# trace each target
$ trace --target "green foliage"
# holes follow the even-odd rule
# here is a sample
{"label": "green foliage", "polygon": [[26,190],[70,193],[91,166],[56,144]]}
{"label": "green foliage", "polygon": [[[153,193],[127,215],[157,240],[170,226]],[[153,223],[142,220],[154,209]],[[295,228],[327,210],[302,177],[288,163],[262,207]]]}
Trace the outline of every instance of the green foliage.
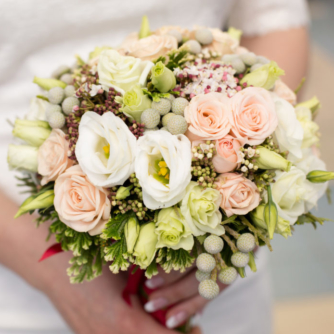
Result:
{"label": "green foliage", "polygon": [[[159,102],[161,98],[168,98],[170,94],[171,93],[161,93],[157,91],[153,91],[153,89],[155,89],[153,85],[150,84],[148,88],[152,90],[144,89],[143,88],[143,93],[147,95],[155,102]],[[173,94],[181,94],[178,92],[173,92]]]}
{"label": "green foliage", "polygon": [[150,264],[146,270],[145,275],[148,279],[153,278],[151,277],[158,274],[157,263],[153,260],[151,264]]}
{"label": "green foliage", "polygon": [[188,59],[189,50],[183,50],[177,49],[179,50],[174,50],[169,53],[168,54],[168,63],[165,56],[161,56],[153,62],[156,64],[160,61],[163,62],[166,66],[168,69],[173,70],[176,68],[181,67]]}
{"label": "green foliage", "polygon": [[104,257],[105,261],[112,261],[112,263],[109,267],[110,270],[115,274],[119,273],[120,270],[125,271],[127,270],[130,264],[130,262],[126,259],[127,255],[127,249],[126,240],[124,234],[123,234],[120,240],[119,240],[108,246],[104,248],[105,255]]}
{"label": "green foliage", "polygon": [[111,217],[101,235],[100,236],[101,238],[106,240],[110,239],[119,240],[121,239],[123,234],[124,234],[124,227],[126,223],[130,217],[135,217],[134,211],[130,211],[124,214],[119,214]]}
{"label": "green foliage", "polygon": [[298,219],[296,223],[296,225],[302,225],[306,223],[310,223],[314,226],[315,230],[317,227],[316,223],[318,222],[319,224],[323,225],[325,221],[329,221],[333,222],[333,220],[325,218],[319,217],[317,217],[310,213],[306,213],[298,217]]}
{"label": "green foliage", "polygon": [[172,270],[180,270],[180,272],[184,272],[186,269],[192,265],[195,259],[190,253],[190,252],[183,249],[180,249],[176,250],[165,248],[163,248],[159,250],[158,255],[155,262],[159,263],[162,268],[168,273]]}

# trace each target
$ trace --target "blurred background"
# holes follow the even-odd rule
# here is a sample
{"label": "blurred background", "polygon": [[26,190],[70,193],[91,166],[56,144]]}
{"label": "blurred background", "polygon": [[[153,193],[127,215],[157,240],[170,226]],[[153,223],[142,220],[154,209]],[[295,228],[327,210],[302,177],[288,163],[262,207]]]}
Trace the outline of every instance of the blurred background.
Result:
{"label": "blurred background", "polygon": [[[275,302],[274,306],[275,328],[275,334],[316,333],[327,334],[334,333],[334,244],[333,240],[334,230],[334,222],[327,222],[315,231],[313,226],[296,226],[293,238],[286,240],[282,237],[276,238],[273,242],[274,253],[270,254],[270,264]],[[322,159],[326,161],[328,170],[334,170],[333,137],[334,116],[333,99],[334,87],[333,83],[334,73],[334,41],[333,37],[334,29],[334,0],[312,0],[309,1],[312,19],[312,24],[310,28],[312,43],[310,54],[310,69],[304,89],[303,98],[308,99],[315,95],[321,100],[322,108],[317,120],[322,134],[321,141],[321,149]],[[329,205],[325,195],[320,201],[318,209],[313,212],[317,216],[330,218],[334,220],[334,205]],[[334,182],[331,186],[333,194]]]}

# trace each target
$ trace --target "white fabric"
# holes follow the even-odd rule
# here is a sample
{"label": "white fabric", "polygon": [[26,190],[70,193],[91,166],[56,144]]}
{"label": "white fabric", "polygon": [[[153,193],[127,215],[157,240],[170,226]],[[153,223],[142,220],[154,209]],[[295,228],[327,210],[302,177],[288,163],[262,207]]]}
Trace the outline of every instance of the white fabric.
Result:
{"label": "white fabric", "polygon": [[[11,140],[11,129],[6,120],[21,117],[27,112],[30,98],[38,93],[37,87],[31,83],[33,76],[47,77],[59,64],[72,64],[74,55],[78,53],[84,57],[96,46],[107,45],[117,45],[129,33],[138,29],[142,15],[147,14],[150,20],[151,28],[155,29],[162,25],[181,25],[191,28],[194,24],[215,27],[223,27],[231,16],[230,23],[237,28],[242,29],[246,35],[263,34],[276,29],[284,29],[306,24],[308,19],[305,0],[205,0],[172,0],[164,1],[150,0],[136,1],[114,0],[23,0],[1,0],[0,9],[0,106],[0,187],[16,201],[21,202],[23,197],[18,195],[13,174],[8,171],[6,159],[7,147]],[[23,281],[4,268],[0,266],[0,333],[67,333],[66,326],[46,298],[26,285]],[[204,333],[270,333],[251,326],[256,322],[260,322],[261,314],[267,314],[266,308],[269,296],[260,284],[261,280],[267,281],[265,274],[259,274],[253,278],[248,278],[230,288],[208,308],[213,311],[203,313]],[[250,300],[256,300],[260,311],[256,314],[249,313],[255,306],[250,304]],[[243,322],[233,323],[227,319],[234,319],[241,312]],[[218,328],[222,323],[229,324],[223,331]],[[239,305],[237,310],[230,306],[238,301]],[[255,331],[245,330],[248,326]],[[269,315],[266,324],[270,326]]]}

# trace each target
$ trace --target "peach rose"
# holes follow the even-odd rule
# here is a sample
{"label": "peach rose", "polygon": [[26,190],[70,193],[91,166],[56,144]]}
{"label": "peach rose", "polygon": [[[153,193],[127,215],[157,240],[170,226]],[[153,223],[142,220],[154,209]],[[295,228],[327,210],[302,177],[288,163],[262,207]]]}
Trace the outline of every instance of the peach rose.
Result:
{"label": "peach rose", "polygon": [[297,97],[295,93],[285,84],[282,80],[278,79],[275,84],[274,91],[280,98],[282,98],[293,105],[296,105],[297,101]]}
{"label": "peach rose", "polygon": [[213,158],[213,164],[216,171],[220,173],[224,173],[232,171],[236,168],[243,158],[240,149],[242,145],[239,140],[235,138],[230,135],[228,135],[222,139],[216,141],[216,148],[217,154]]}
{"label": "peach rose", "polygon": [[124,46],[121,47],[118,51],[122,54],[139,58],[142,60],[152,60],[157,58],[160,56],[164,55],[168,52],[174,49],[177,49],[178,45],[176,38],[172,36],[168,35],[162,35],[160,36],[156,35],[152,35],[132,42],[126,42]]}
{"label": "peach rose", "polygon": [[230,115],[229,102],[229,98],[225,95],[221,93],[211,92],[212,93],[196,95],[185,109],[184,114],[185,118],[189,125],[186,135],[191,141],[196,140],[214,140],[224,138],[229,132],[231,128],[229,121]]}
{"label": "peach rose", "polygon": [[185,28],[178,26],[162,26],[153,33],[156,35],[165,35],[169,33],[169,32],[175,30],[173,31],[177,31],[185,38],[189,38],[189,31]]}
{"label": "peach rose", "polygon": [[38,151],[38,173],[42,176],[41,185],[44,185],[51,181],[55,181],[59,175],[66,171],[65,170],[73,165],[73,161],[68,158],[69,147],[69,143],[65,140],[65,134],[62,130],[58,129],[53,129],[50,135],[44,142],[40,147]]}
{"label": "peach rose", "polygon": [[270,135],[274,132],[278,124],[278,119],[276,114],[274,102],[269,92],[265,89],[257,87],[249,87],[234,95],[230,100],[232,113],[230,113],[231,117],[230,122],[232,126],[232,133],[238,138],[243,138],[247,144],[254,145],[260,144]]}
{"label": "peach rose", "polygon": [[226,215],[229,217],[234,214],[241,215],[245,215],[254,209],[259,205],[260,201],[260,194],[255,183],[244,177],[238,173],[226,173],[219,175],[218,179],[215,183],[217,186],[216,190],[219,190],[222,195],[222,201],[220,207],[224,210]]}
{"label": "peach rose", "polygon": [[90,235],[95,235],[100,234],[108,221],[110,217],[111,205],[108,196],[108,191],[101,187],[94,186],[88,179],[81,169],[80,165],[76,165],[71,167],[64,173],[57,178],[54,191],[55,191],[54,206],[59,215],[60,220],[69,227],[79,232],[89,232]]}

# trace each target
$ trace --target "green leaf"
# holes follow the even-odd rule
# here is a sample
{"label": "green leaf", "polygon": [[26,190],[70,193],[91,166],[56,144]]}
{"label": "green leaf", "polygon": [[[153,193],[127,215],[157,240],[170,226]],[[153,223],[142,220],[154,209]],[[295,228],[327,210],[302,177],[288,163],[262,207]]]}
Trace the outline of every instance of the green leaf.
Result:
{"label": "green leaf", "polygon": [[111,245],[104,248],[105,255],[104,257],[105,261],[112,261],[112,263],[109,267],[109,268],[114,274],[119,273],[120,270],[125,271],[127,270],[130,264],[128,260],[125,259],[125,258],[127,251],[126,241],[124,236],[120,239],[122,240],[117,241]]}
{"label": "green leaf", "polygon": [[159,263],[162,268],[168,273],[172,270],[178,270],[183,273],[186,269],[192,265],[195,259],[190,253],[190,252],[183,249],[180,249],[176,250],[165,248],[163,248],[159,250],[156,262]]}
{"label": "green leaf", "polygon": [[148,279],[153,278],[151,277],[158,274],[157,263],[154,261],[153,260],[149,266],[148,266],[146,270],[145,275]]}
{"label": "green leaf", "polygon": [[123,214],[119,214],[113,217],[111,217],[105,228],[100,236],[103,239],[107,240],[109,239],[120,240],[122,236],[124,233],[124,227],[126,223],[130,217],[135,216],[133,212],[131,210],[130,212]]}
{"label": "green leaf", "polygon": [[49,102],[49,99],[46,97],[42,95],[37,95],[36,97],[38,98],[46,101]]}

